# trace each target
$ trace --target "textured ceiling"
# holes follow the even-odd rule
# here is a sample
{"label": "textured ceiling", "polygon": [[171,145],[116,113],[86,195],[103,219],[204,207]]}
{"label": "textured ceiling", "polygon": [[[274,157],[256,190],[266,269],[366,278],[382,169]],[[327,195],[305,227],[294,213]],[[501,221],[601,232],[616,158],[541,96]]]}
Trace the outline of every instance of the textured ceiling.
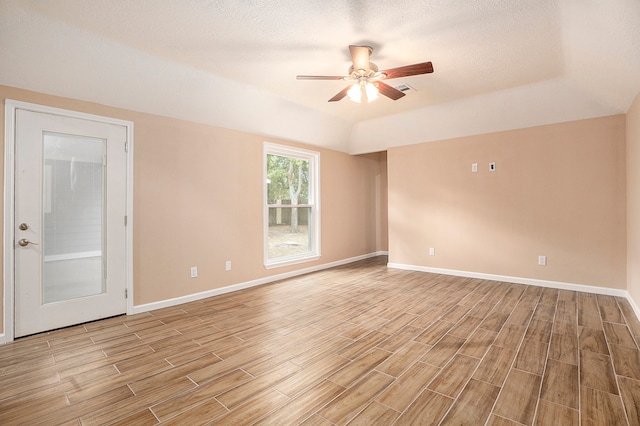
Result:
{"label": "textured ceiling", "polygon": [[[315,144],[355,153],[377,151],[392,146],[626,112],[640,88],[640,6],[639,0],[323,0],[245,0],[0,0],[0,83],[23,88]],[[416,90],[396,102],[384,97],[366,106],[344,100],[330,104],[326,101],[346,85],[340,81],[296,81],[296,74],[344,75],[350,64],[348,44],[366,44],[375,48],[371,60],[383,69],[432,60],[435,73],[386,81],[392,85],[407,84]]]}

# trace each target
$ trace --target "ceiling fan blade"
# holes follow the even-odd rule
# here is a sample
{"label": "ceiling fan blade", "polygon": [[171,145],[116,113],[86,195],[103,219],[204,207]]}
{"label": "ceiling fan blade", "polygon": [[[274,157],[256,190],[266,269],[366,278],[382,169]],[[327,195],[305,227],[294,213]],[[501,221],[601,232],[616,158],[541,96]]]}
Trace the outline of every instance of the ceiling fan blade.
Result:
{"label": "ceiling fan blade", "polygon": [[416,75],[429,73],[433,73],[433,67],[431,62],[425,62],[421,63],[412,65],[404,66],[382,71],[382,73],[386,74],[387,79],[403,77]]}
{"label": "ceiling fan blade", "polygon": [[406,95],[405,93],[381,81],[377,82],[378,86],[378,92],[388,97],[393,100],[397,100]]}
{"label": "ceiling fan blade", "polygon": [[295,79],[302,80],[341,80],[344,78],[341,76],[323,76],[303,75],[299,75],[295,77],[297,78]]}
{"label": "ceiling fan blade", "polygon": [[349,48],[352,59],[354,72],[363,69],[367,74],[369,71],[369,61],[372,48],[368,46],[360,46],[350,45]]}
{"label": "ceiling fan blade", "polygon": [[344,98],[351,87],[351,85],[349,85],[329,100],[329,102],[333,102],[338,101]]}

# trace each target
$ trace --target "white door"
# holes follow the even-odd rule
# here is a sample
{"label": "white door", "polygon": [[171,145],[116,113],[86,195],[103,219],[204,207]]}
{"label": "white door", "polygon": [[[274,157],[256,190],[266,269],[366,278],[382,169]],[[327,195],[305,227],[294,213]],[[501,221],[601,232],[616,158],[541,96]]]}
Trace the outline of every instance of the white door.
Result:
{"label": "white door", "polygon": [[126,126],[96,121],[17,109],[15,125],[15,228],[14,232],[15,286],[15,337],[22,336],[115,315],[126,312],[126,246],[125,225],[126,203]]}

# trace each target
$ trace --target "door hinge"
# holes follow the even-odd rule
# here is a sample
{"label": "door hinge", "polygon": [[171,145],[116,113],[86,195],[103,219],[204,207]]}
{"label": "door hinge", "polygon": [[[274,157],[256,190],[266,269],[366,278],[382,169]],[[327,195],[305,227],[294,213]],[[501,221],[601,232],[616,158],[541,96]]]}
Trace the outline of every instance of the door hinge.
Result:
{"label": "door hinge", "polygon": [[125,215],[124,218],[124,226],[127,226],[128,222],[128,216]]}
{"label": "door hinge", "polygon": [[128,141],[125,140],[124,147],[125,153],[128,153]]}
{"label": "door hinge", "polygon": [[125,299],[129,298],[128,297],[128,289],[125,288]]}

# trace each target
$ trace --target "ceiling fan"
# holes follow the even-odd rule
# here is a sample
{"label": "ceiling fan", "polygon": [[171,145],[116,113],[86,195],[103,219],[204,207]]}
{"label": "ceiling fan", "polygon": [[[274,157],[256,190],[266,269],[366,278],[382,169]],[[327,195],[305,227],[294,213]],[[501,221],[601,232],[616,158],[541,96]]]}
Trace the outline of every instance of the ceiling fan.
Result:
{"label": "ceiling fan", "polygon": [[360,46],[350,45],[349,48],[353,63],[346,76],[327,76],[297,75],[297,80],[344,80],[352,83],[330,99],[329,102],[339,101],[348,95],[352,101],[367,103],[376,99],[380,93],[393,100],[399,100],[405,93],[383,82],[382,80],[430,73],[434,71],[431,61],[379,71],[378,66],[369,61],[373,48],[369,46]]}

